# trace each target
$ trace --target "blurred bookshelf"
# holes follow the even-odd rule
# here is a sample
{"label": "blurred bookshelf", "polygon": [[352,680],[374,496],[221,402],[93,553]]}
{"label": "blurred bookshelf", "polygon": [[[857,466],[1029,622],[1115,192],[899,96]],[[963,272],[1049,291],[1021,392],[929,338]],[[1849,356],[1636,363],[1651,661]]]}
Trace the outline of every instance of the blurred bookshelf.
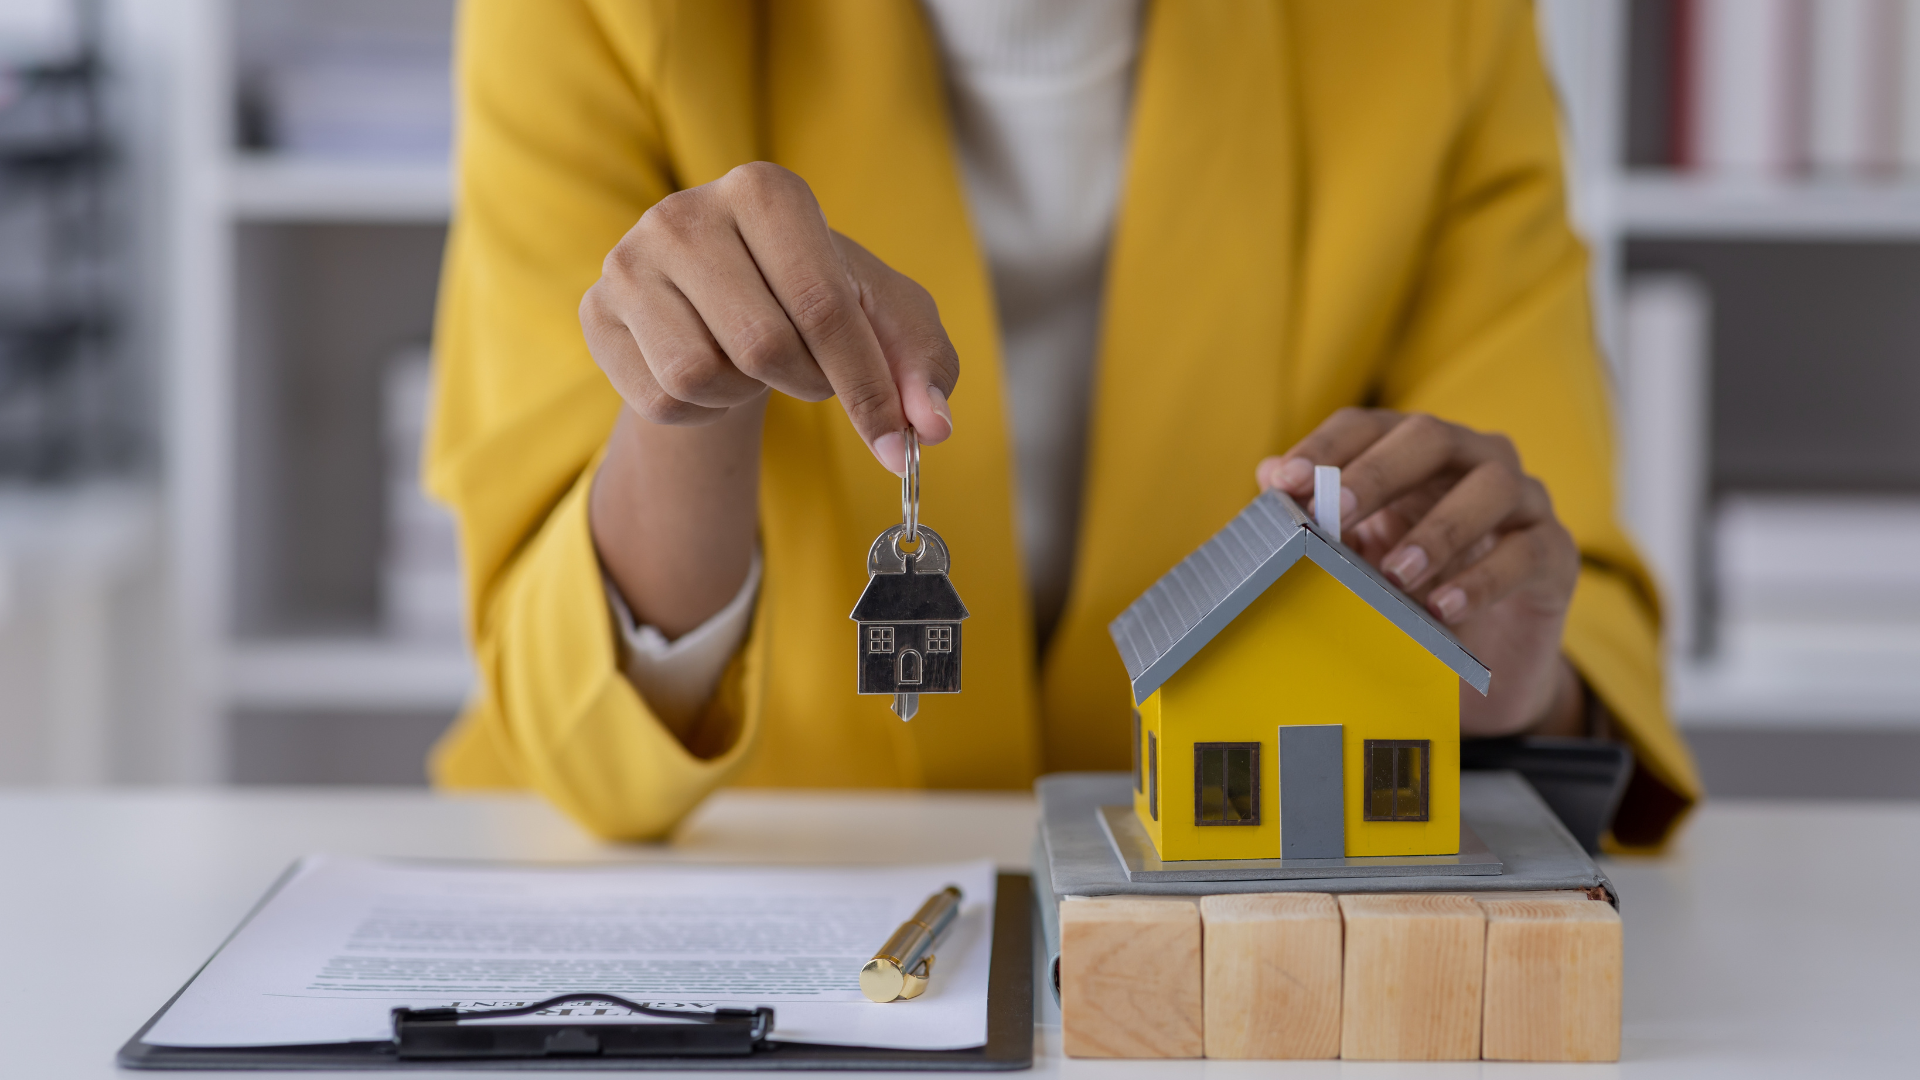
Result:
{"label": "blurred bookshelf", "polygon": [[[420,775],[416,763],[370,762],[356,775],[353,743],[418,746],[452,718],[470,692],[475,674],[461,636],[457,571],[450,519],[418,491],[418,457],[430,372],[427,358],[440,255],[452,202],[449,167],[452,0],[169,0],[175,24],[171,40],[171,352],[177,392],[169,426],[175,567],[195,659],[190,675],[203,754],[192,778],[235,781],[303,779],[296,775],[247,775],[251,759],[300,764],[272,747],[336,743],[331,756],[352,776]],[[398,725],[404,736],[368,735]]]}
{"label": "blurred bookshelf", "polygon": [[1920,59],[1920,2],[1895,0],[1544,0],[1541,31],[1564,102],[1576,221],[1592,247],[1599,329],[1616,373],[1623,515],[1661,582],[1667,618],[1670,706],[1683,728],[1920,730],[1920,598],[1903,566],[1920,543],[1920,309]]}
{"label": "blurred bookshelf", "polygon": [[0,6],[0,688],[0,783],[96,784],[151,776],[137,759],[163,741],[154,718],[169,715],[165,667],[139,639],[163,637],[166,620],[153,582],[160,574],[158,470],[151,463],[159,417],[148,406],[151,377],[131,266],[143,253],[130,224],[138,178],[129,166],[129,122],[118,93],[105,0],[47,0]]}

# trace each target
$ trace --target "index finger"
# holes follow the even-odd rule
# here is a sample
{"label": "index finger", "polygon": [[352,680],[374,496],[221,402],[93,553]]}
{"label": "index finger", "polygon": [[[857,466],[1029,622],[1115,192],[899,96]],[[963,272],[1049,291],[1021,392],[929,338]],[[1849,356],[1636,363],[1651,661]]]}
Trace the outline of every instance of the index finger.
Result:
{"label": "index finger", "polygon": [[898,391],[877,337],[862,308],[847,265],[833,243],[824,215],[805,182],[785,169],[766,163],[738,167],[724,180],[742,238],[771,291],[845,409],[857,433],[884,466],[897,474],[904,470],[904,443],[897,435],[907,426]]}
{"label": "index finger", "polygon": [[[1345,466],[1381,438],[1405,417],[1391,410],[1350,407],[1337,410],[1284,454],[1262,462],[1257,471],[1257,480],[1263,487],[1279,489],[1298,498],[1311,495],[1314,487],[1314,465]],[[1343,516],[1351,514],[1353,508],[1342,506]]]}
{"label": "index finger", "polygon": [[1497,436],[1482,434],[1424,413],[1406,417],[1344,467],[1341,486],[1354,494],[1353,514],[1360,519],[1439,476],[1463,477],[1485,463],[1498,462],[1519,473],[1518,458],[1507,441]]}

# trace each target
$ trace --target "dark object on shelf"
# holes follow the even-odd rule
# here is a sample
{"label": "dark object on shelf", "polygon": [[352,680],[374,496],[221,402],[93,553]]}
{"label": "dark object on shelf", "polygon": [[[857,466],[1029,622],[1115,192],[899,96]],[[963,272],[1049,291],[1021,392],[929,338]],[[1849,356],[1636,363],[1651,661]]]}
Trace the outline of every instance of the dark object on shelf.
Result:
{"label": "dark object on shelf", "polygon": [[1511,770],[1522,775],[1589,854],[1600,853],[1600,839],[1611,823],[1633,771],[1634,757],[1624,744],[1596,739],[1541,737],[1514,737],[1495,739],[1464,739],[1461,744],[1462,770]]}
{"label": "dark object on shelf", "polygon": [[13,241],[0,251],[0,477],[52,482],[122,465],[130,444],[129,390],[115,344],[117,293],[114,238],[109,207],[115,161],[103,100],[107,73],[100,59],[101,21],[98,0],[74,0],[79,34],[70,52],[0,68],[0,227]]}

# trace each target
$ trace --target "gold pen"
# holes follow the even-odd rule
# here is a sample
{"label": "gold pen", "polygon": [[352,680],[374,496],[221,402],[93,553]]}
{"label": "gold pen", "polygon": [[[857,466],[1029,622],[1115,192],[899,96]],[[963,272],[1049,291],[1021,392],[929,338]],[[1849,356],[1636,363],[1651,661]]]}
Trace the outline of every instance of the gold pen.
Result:
{"label": "gold pen", "polygon": [[934,959],[932,949],[939,938],[949,927],[959,911],[963,895],[959,886],[949,885],[929,898],[912,918],[900,926],[860,972],[860,984],[864,995],[876,1003],[918,997],[925,991]]}

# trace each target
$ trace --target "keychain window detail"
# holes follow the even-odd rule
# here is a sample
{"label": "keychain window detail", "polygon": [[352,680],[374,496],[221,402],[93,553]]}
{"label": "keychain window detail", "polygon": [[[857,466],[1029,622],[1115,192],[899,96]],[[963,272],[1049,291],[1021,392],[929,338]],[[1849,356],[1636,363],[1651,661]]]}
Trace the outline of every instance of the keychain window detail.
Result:
{"label": "keychain window detail", "polygon": [[877,626],[868,628],[868,652],[878,654],[892,654],[895,650],[895,628],[890,626]]}
{"label": "keychain window detail", "polygon": [[1260,743],[1197,743],[1195,747],[1195,824],[1203,826],[1258,826],[1260,822]]}
{"label": "keychain window detail", "polygon": [[1363,754],[1366,793],[1363,819],[1371,821],[1401,821],[1424,822],[1429,820],[1429,802],[1428,798],[1431,740],[1370,740],[1365,740]]}
{"label": "keychain window detail", "polygon": [[953,644],[953,626],[930,626],[927,630],[926,651],[930,653],[951,653]]}

